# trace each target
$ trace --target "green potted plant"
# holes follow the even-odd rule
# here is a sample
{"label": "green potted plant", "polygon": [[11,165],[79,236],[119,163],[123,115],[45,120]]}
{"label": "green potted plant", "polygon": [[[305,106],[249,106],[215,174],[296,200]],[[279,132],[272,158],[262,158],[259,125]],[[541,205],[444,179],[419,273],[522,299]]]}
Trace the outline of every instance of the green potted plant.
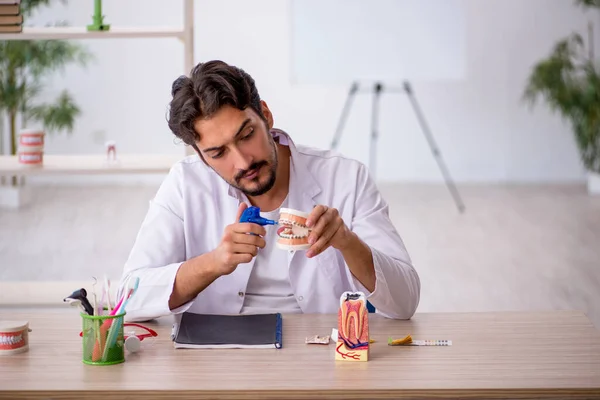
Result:
{"label": "green potted plant", "polygon": [[[582,163],[587,172],[589,193],[600,194],[600,66],[598,61],[595,57],[593,35],[593,25],[590,21],[588,28],[588,36],[585,41],[582,34],[575,32],[556,43],[549,56],[535,64],[528,79],[524,94],[524,98],[534,105],[539,98],[543,99],[552,111],[561,115],[570,125],[576,141]],[[576,4],[588,10],[600,10],[600,0],[575,0]]]}
{"label": "green potted plant", "polygon": [[[56,100],[49,103],[36,102],[36,97],[44,88],[43,82],[54,73],[71,63],[86,65],[91,56],[85,48],[75,42],[64,40],[3,40],[0,34],[0,121],[8,126],[9,140],[8,146],[0,146],[0,148],[7,147],[9,155],[16,155],[18,150],[18,131],[28,128],[31,122],[35,128],[49,134],[54,131],[65,131],[71,134],[76,117],[80,114],[80,110],[70,94],[65,90],[55,96]],[[21,0],[20,9],[25,23],[30,15],[39,7],[48,5],[52,0]],[[13,191],[20,191],[17,181],[14,177],[11,181]],[[0,142],[4,139],[0,135]]]}

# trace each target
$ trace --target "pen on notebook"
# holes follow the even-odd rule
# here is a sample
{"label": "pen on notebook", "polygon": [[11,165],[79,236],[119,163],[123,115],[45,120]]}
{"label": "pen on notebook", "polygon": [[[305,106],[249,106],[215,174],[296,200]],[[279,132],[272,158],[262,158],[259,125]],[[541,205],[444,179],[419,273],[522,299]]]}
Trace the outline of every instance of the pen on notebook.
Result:
{"label": "pen on notebook", "polygon": [[171,335],[171,339],[174,340],[177,334],[178,328],[178,323],[174,323],[172,326]]}

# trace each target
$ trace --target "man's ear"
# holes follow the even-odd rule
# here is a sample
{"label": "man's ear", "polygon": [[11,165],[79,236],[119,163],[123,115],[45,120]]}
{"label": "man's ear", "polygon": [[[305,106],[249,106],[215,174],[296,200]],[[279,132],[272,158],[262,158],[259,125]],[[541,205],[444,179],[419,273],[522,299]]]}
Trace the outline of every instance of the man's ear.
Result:
{"label": "man's ear", "polygon": [[266,103],[264,100],[261,100],[261,105],[263,114],[266,118],[267,124],[269,130],[273,128],[274,122],[273,116]]}

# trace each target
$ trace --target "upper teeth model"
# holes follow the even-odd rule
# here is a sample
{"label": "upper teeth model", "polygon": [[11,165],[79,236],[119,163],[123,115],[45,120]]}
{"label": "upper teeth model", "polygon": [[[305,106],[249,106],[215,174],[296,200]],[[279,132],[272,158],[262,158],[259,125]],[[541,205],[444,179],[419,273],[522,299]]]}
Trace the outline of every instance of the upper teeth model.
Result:
{"label": "upper teeth model", "polygon": [[309,248],[308,237],[310,230],[306,225],[306,220],[310,214],[303,212],[287,208],[282,208],[280,211],[279,223],[280,227],[277,231],[278,238],[277,241],[277,245],[280,249],[287,250],[305,250]]}

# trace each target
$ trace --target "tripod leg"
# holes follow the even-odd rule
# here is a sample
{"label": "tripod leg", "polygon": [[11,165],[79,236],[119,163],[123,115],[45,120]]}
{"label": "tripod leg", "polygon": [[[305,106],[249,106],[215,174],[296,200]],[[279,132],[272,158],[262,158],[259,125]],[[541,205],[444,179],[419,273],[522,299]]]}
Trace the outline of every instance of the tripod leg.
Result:
{"label": "tripod leg", "polygon": [[378,136],[378,130],[379,108],[379,103],[382,87],[381,83],[376,83],[374,87],[374,93],[372,107],[371,133],[370,154],[369,161],[370,159],[370,166],[369,168],[374,179],[375,176],[375,167],[377,163],[377,159],[376,154],[377,150],[376,143]]}
{"label": "tripod leg", "polygon": [[338,125],[331,144],[331,149],[336,149],[342,134],[342,133],[354,96],[358,89],[358,83],[354,82],[351,87],[347,96],[345,104],[343,108],[342,113],[338,122]]}
{"label": "tripod leg", "polygon": [[447,185],[456,203],[459,212],[464,213],[465,207],[459,194],[441,157],[441,153],[436,144],[418,104],[415,98],[411,87],[409,83],[405,81],[404,86],[405,93],[407,93],[423,132],[435,157]]}

